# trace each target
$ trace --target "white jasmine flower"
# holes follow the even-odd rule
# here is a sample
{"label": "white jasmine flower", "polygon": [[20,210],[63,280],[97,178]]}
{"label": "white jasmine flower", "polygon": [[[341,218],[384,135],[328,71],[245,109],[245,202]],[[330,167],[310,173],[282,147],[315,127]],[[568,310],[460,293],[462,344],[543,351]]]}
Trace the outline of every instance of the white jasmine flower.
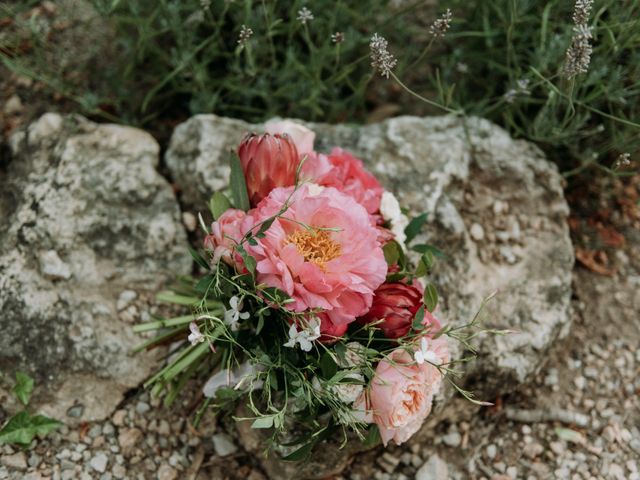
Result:
{"label": "white jasmine flower", "polygon": [[232,331],[237,331],[239,326],[238,327],[239,320],[245,320],[249,318],[250,314],[247,312],[240,312],[241,308],[240,299],[236,296],[232,296],[229,302],[231,308],[225,311],[224,320],[225,324],[229,326]]}
{"label": "white jasmine flower", "polygon": [[191,332],[188,336],[188,341],[193,345],[204,342],[205,338],[201,332],[198,326],[194,321],[189,324],[189,328]]}
{"label": "white jasmine flower", "polygon": [[312,342],[316,340],[320,337],[320,323],[317,318],[313,318],[308,323],[306,327],[299,331],[295,323],[292,323],[289,329],[289,341],[283,345],[287,347],[294,348],[297,342],[302,350],[307,352],[312,349]]}
{"label": "white jasmine flower", "polygon": [[390,229],[394,236],[396,241],[405,249],[404,243],[406,239],[404,231],[409,224],[409,220],[407,216],[403,214],[400,208],[400,204],[394,194],[388,191],[384,191],[381,198],[380,212],[384,220],[389,222],[391,227]]}
{"label": "white jasmine flower", "polygon": [[417,364],[421,365],[426,362],[437,365],[441,362],[435,352],[429,349],[427,338],[423,336],[421,340],[421,348],[415,352],[414,357]]}

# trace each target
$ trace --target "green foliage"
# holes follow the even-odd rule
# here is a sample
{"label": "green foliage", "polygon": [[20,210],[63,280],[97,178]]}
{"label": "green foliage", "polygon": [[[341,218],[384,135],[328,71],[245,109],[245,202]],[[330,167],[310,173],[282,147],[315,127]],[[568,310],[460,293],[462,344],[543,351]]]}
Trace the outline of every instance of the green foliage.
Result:
{"label": "green foliage", "polygon": [[210,199],[209,206],[210,211],[214,220],[218,220],[222,214],[228,210],[231,206],[229,199],[221,192],[214,192]]}
{"label": "green foliage", "polygon": [[31,377],[24,373],[17,371],[16,374],[16,383],[14,387],[13,391],[16,396],[24,406],[27,406],[34,387],[34,381]]}
{"label": "green foliage", "polygon": [[55,430],[62,425],[60,422],[41,415],[30,415],[26,410],[18,413],[9,419],[5,426],[0,431],[0,443],[10,443],[24,446],[28,446],[37,435],[43,436]]}
{"label": "green foliage", "polygon": [[230,152],[230,167],[231,171],[230,176],[230,186],[233,203],[235,208],[245,211],[249,211],[250,205],[246,182],[243,170],[242,169],[238,155],[234,152]]}
{"label": "green foliage", "polygon": [[[24,0],[0,7],[0,17],[13,18],[22,34],[0,38],[0,60],[15,73],[32,77],[78,103],[84,113],[159,130],[185,115],[209,112],[258,122],[275,115],[333,122],[367,120],[372,109],[411,114],[443,113],[441,109],[485,117],[507,128],[513,135],[535,141],[570,175],[591,167],[616,174],[615,160],[622,152],[636,153],[640,144],[640,79],[640,0],[596,0],[588,22],[593,34],[591,62],[588,72],[569,80],[562,78],[562,68],[573,33],[571,0],[441,0],[436,7],[425,1],[404,2],[400,8],[388,0],[338,1],[293,1],[221,0],[145,1],[91,0],[99,17],[113,29],[113,40],[101,45],[86,44],[76,58],[65,58],[60,48],[32,22],[19,15],[35,4],[31,1]],[[370,68],[369,39],[376,32],[388,39],[390,53],[399,60],[388,81],[374,74]],[[429,24],[448,7],[453,11],[453,23],[442,39],[429,34]],[[312,11],[314,18],[303,24],[297,17],[303,5]],[[242,27],[250,28],[254,34],[239,44]],[[334,43],[331,34],[343,32],[344,42]],[[24,43],[34,46],[26,56],[20,52]]]}
{"label": "green foliage", "polygon": [[5,443],[16,444],[22,446],[28,446],[36,436],[43,436],[53,431],[62,425],[59,421],[47,417],[42,415],[32,415],[26,410],[34,387],[34,380],[29,376],[22,372],[16,372],[16,383],[13,389],[14,393],[20,402],[25,406],[25,410],[19,412],[11,417],[0,430],[0,444]]}
{"label": "green foliage", "polygon": [[[538,1],[534,0],[443,0],[438,4],[441,10],[448,7],[453,11],[454,19],[451,29],[427,56],[424,64],[405,69],[402,73],[412,89],[436,91],[441,98],[449,94],[451,105],[462,107],[466,113],[488,118],[506,127],[513,135],[533,141],[542,147],[568,174],[577,173],[591,166],[614,174],[615,157],[624,152],[635,153],[640,145],[640,17],[640,1],[596,0],[588,22],[593,34],[593,51],[588,72],[568,80],[562,76],[562,69],[573,32],[572,13],[574,2],[557,0]],[[423,75],[425,67],[432,71],[432,75]]]}
{"label": "green foliage", "polygon": [[[365,93],[371,74],[367,53],[369,37],[379,28],[397,31],[398,38],[404,36],[401,18],[387,15],[388,0],[364,0],[357,2],[318,0],[311,2],[297,1],[215,0],[150,1],[144,0],[90,0],[100,17],[113,28],[113,39],[98,53],[100,64],[81,92],[67,80],[75,75],[59,75],[60,66],[40,62],[35,64],[6,56],[5,63],[17,71],[35,77],[78,102],[82,108],[94,114],[115,115],[126,122],[148,126],[157,119],[209,112],[256,121],[275,115],[334,121],[350,119],[365,112]],[[45,50],[51,47],[46,37],[31,29],[25,21],[24,29],[38,48]],[[17,5],[5,7],[7,18],[27,9],[27,0],[21,0]],[[299,10],[305,6],[311,9],[314,18],[305,23],[298,20]],[[244,42],[239,42],[244,25],[254,33]],[[334,42],[331,35],[342,32],[343,42]]]}

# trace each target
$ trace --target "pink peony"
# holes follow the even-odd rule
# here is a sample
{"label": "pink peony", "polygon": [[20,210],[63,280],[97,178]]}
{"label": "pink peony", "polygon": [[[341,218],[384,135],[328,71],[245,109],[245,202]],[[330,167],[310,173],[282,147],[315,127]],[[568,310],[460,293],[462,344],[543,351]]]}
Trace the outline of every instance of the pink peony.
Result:
{"label": "pink peony", "polygon": [[361,161],[346,151],[335,147],[326,158],[331,168],[327,171],[325,167],[319,167],[325,159],[317,159],[315,167],[318,177],[313,180],[320,185],[334,187],[352,197],[359,203],[372,215],[379,211],[382,194],[384,190],[374,175],[367,171]]}
{"label": "pink peony", "polygon": [[[398,445],[406,441],[417,432],[430,412],[434,395],[439,391],[442,375],[436,366],[430,363],[417,364],[409,351],[399,348],[391,352],[388,358],[380,361],[369,387],[360,397],[355,404],[356,409],[365,412],[363,420],[377,424],[384,446],[392,439]],[[441,363],[447,363],[449,358],[445,340],[441,338],[437,340],[429,339],[430,347],[438,357]]]}
{"label": "pink peony", "polygon": [[226,263],[233,266],[242,266],[242,260],[239,254],[234,251],[236,245],[240,242],[247,231],[252,227],[253,223],[251,216],[247,215],[244,211],[236,209],[229,209],[220,216],[218,220],[212,223],[211,229],[211,233],[205,237],[204,244],[205,248],[213,253],[213,260],[215,264],[221,259]]}
{"label": "pink peony", "polygon": [[295,300],[288,307],[297,312],[313,309],[322,309],[334,325],[338,326],[350,323],[370,309],[374,291],[385,279],[387,267],[382,250],[377,241],[377,231],[371,224],[366,210],[350,197],[333,188],[323,188],[313,184],[305,184],[295,191],[293,187],[275,189],[252,212],[256,226],[280,212],[285,202],[289,201],[289,209],[273,221],[264,238],[258,239],[258,245],[246,245],[247,252],[257,260],[257,281],[283,290]]}
{"label": "pink peony", "polygon": [[296,147],[298,152],[301,156],[309,154],[314,152],[315,133],[308,128],[300,124],[290,120],[270,120],[264,124],[265,132],[272,135],[281,134],[279,135],[286,134],[291,138]]}

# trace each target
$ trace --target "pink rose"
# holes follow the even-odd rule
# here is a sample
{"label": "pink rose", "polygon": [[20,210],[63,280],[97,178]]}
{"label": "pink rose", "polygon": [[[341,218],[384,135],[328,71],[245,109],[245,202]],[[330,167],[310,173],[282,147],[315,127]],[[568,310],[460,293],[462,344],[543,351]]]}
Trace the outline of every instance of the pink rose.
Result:
{"label": "pink rose", "polygon": [[242,266],[242,259],[235,249],[236,245],[240,242],[246,233],[253,226],[253,219],[242,210],[234,209],[229,209],[220,216],[218,220],[212,223],[211,228],[211,233],[205,237],[204,244],[205,248],[213,253],[213,260],[215,264],[221,259],[231,266]]}
{"label": "pink rose", "polygon": [[314,148],[315,134],[312,130],[298,123],[288,120],[270,120],[264,124],[265,132],[272,135],[279,134],[286,134],[291,138],[296,147],[298,152],[301,156],[312,153]]}
{"label": "pink rose", "polygon": [[[436,366],[429,363],[418,364],[409,351],[401,347],[391,352],[387,359],[380,361],[368,389],[360,396],[355,405],[356,409],[364,412],[364,421],[377,424],[384,446],[392,439],[397,445],[406,442],[417,431],[430,413],[434,395],[439,391],[442,375]],[[445,339],[429,340],[435,355],[440,355],[441,363],[449,362]]]}
{"label": "pink rose", "polygon": [[348,324],[369,310],[375,289],[384,281],[387,271],[387,267],[382,250],[377,241],[377,230],[371,225],[367,211],[350,197],[333,188],[322,188],[312,184],[305,184],[296,190],[292,187],[275,189],[258,206],[252,213],[256,225],[278,214],[288,199],[289,207],[284,214],[274,220],[262,239],[257,239],[257,245],[245,245],[246,251],[257,260],[257,282],[281,289],[294,299],[288,306],[294,311],[301,312],[311,309],[322,309],[335,326]]}
{"label": "pink rose", "polygon": [[[316,178],[315,182],[321,185],[334,187],[352,197],[359,203],[364,206],[368,213],[373,214],[379,211],[382,194],[384,190],[374,175],[367,171],[361,161],[346,151],[339,148],[334,148],[326,158],[329,163],[332,167],[325,173]],[[322,168],[316,167],[317,172],[322,172]],[[322,164],[322,159],[318,159],[317,163]]]}

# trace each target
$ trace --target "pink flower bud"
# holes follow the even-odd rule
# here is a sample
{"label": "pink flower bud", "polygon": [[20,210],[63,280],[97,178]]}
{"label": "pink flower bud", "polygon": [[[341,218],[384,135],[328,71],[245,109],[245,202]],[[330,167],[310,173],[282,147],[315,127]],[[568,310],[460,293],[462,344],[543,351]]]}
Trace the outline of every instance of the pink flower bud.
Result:
{"label": "pink flower bud", "polygon": [[238,149],[239,158],[245,177],[250,203],[254,207],[276,187],[286,187],[294,185],[296,172],[299,162],[299,155],[292,139],[287,135],[277,135],[265,134],[261,135],[249,134],[244,138]]}

